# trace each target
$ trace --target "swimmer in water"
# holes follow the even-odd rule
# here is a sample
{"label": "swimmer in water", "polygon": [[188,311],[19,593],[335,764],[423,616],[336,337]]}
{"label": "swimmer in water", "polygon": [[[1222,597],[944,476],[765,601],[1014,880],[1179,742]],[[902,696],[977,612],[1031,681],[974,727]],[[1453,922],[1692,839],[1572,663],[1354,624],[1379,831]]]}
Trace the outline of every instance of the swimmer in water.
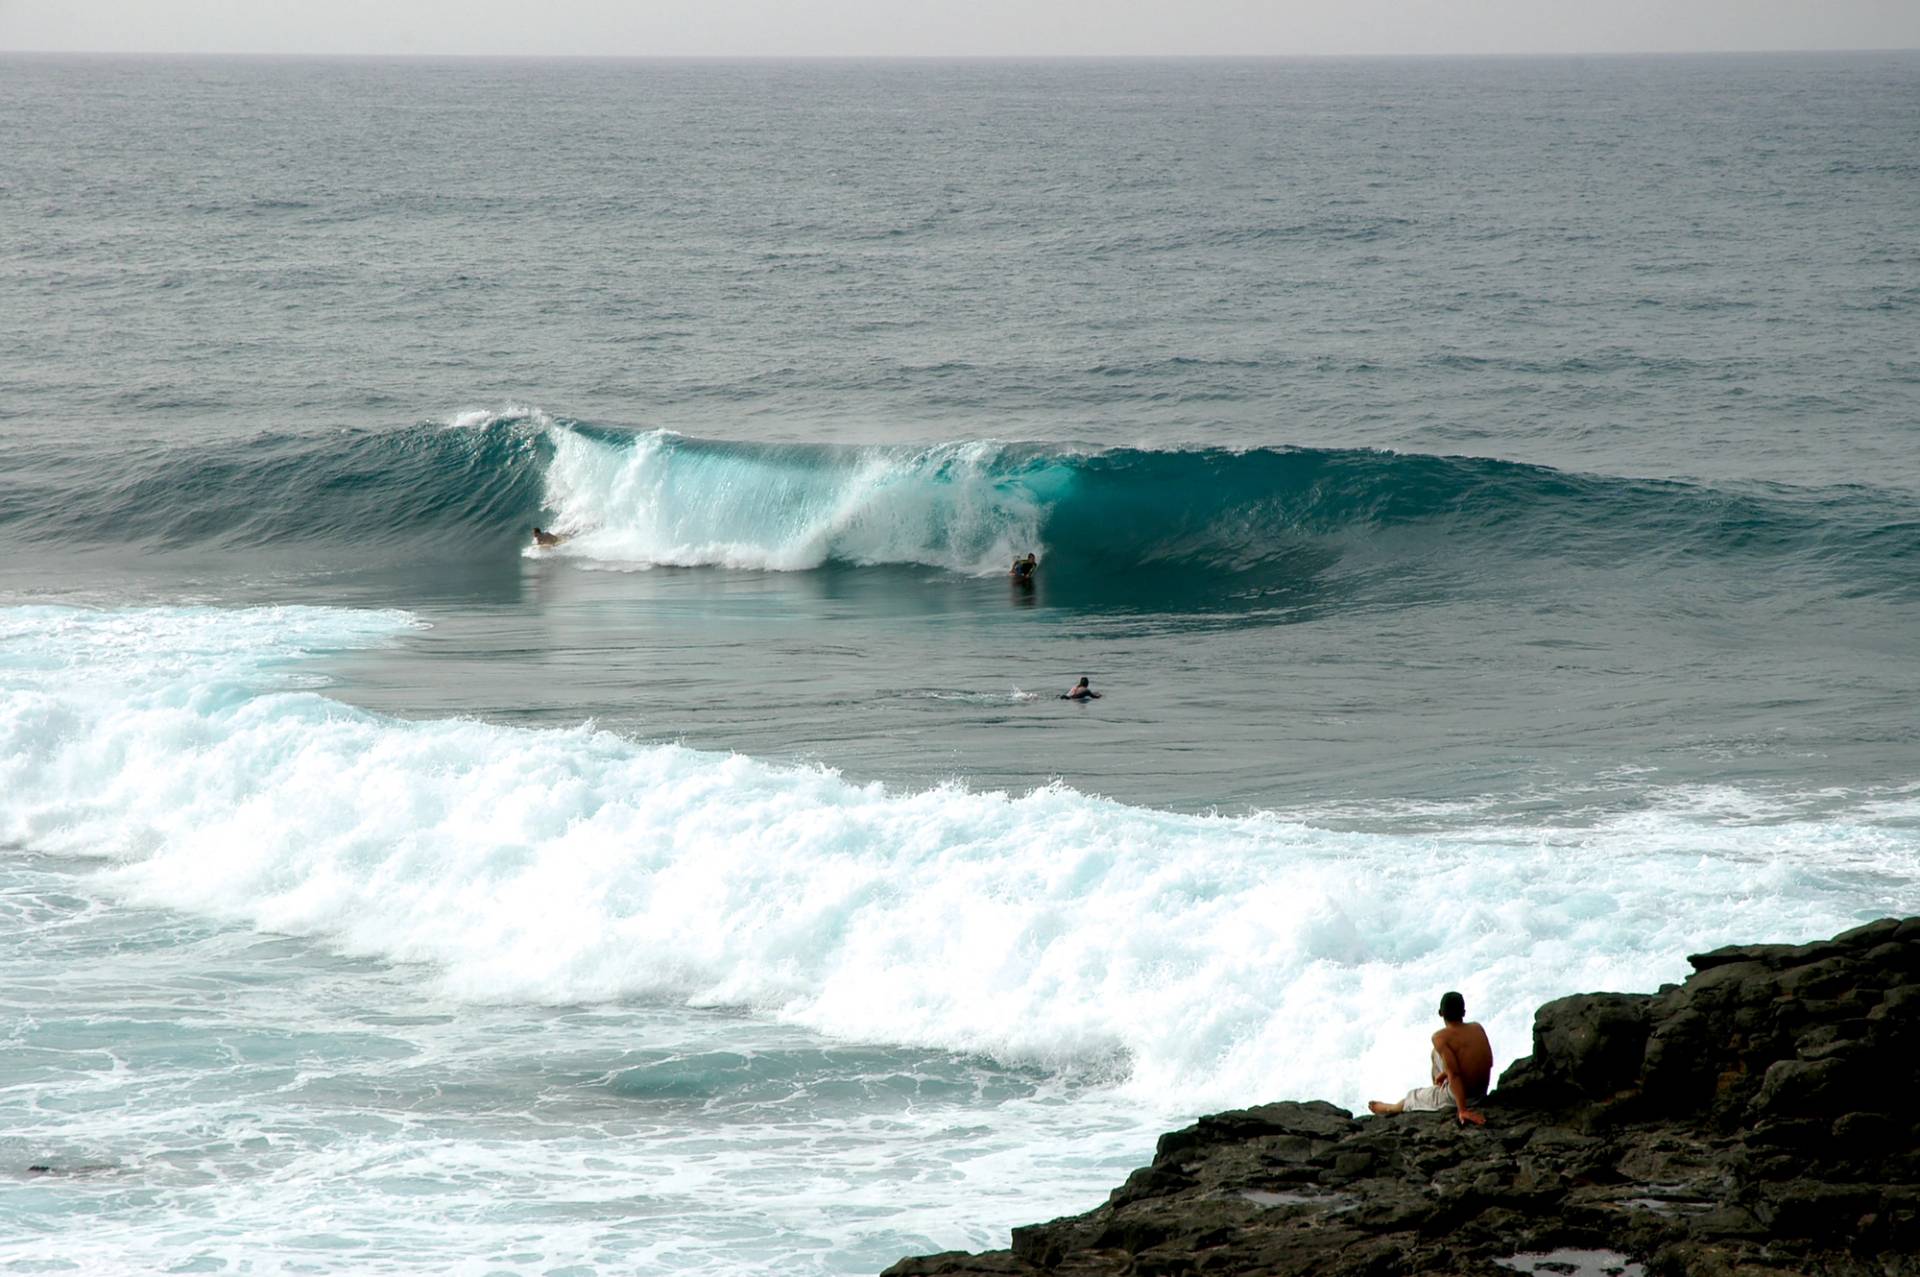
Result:
{"label": "swimmer in water", "polygon": [[1010,568],[1009,575],[1015,582],[1031,583],[1037,568],[1037,557],[1030,551],[1024,559],[1016,558]]}
{"label": "swimmer in water", "polygon": [[1081,701],[1100,698],[1101,694],[1091,690],[1088,677],[1082,676],[1076,685],[1067,693],[1062,694],[1059,698],[1074,701]]}
{"label": "swimmer in water", "polygon": [[533,527],[533,542],[536,547],[543,548],[549,548],[557,546],[564,542],[567,538],[566,534],[561,534],[548,532],[538,527]]}

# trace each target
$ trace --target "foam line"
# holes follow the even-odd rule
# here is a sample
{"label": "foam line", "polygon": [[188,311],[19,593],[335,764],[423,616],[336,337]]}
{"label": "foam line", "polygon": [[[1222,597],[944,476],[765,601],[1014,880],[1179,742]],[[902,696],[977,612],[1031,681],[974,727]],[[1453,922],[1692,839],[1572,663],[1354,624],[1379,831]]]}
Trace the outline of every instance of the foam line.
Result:
{"label": "foam line", "polygon": [[44,851],[110,858],[109,882],[134,899],[327,940],[350,954],[414,963],[462,999],[558,1003],[634,997],[740,1008],[843,1038],[935,1046],[1057,1067],[1105,1070],[1154,1105],[1183,1110],[1290,1095],[1356,1101],[1409,1084],[1438,991],[1457,986],[1492,1026],[1504,1060],[1522,1051],[1533,1005],[1575,989],[1648,987],[1683,974],[1680,954],[1727,940],[1825,935],[1857,919],[1920,906],[1915,831],[1896,822],[1750,822],[1693,796],[1597,829],[1471,828],[1419,835],[1327,831],[1306,815],[1190,816],[1129,807],[1056,785],[1017,795],[946,786],[914,793],[582,728],[538,731],[465,720],[398,722],[287,685],[303,653],[386,641],[412,622],[405,615],[324,609],[84,611],[14,608],[0,623],[0,839]]}

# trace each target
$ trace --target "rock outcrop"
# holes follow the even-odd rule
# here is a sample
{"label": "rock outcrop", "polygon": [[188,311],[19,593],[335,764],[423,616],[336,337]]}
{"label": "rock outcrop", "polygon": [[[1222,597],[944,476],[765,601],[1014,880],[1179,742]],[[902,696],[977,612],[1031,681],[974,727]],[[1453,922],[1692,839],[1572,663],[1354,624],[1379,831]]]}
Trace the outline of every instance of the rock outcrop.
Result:
{"label": "rock outcrop", "polygon": [[1623,1272],[1721,1277],[1802,1274],[1848,1277],[1920,1277],[1920,918],[1882,920],[1811,945],[1737,945],[1690,958],[1696,974],[1653,994],[1588,994],[1560,999],[1537,1010],[1532,1055],[1508,1068],[1484,1106],[1486,1127],[1459,1127],[1450,1113],[1357,1118],[1328,1103],[1278,1103],[1206,1117],[1161,1139],[1154,1158],[1091,1213],[1013,1230],[1011,1250],[972,1255],[957,1252],[900,1261],[886,1277],[1229,1274],[1399,1275]]}

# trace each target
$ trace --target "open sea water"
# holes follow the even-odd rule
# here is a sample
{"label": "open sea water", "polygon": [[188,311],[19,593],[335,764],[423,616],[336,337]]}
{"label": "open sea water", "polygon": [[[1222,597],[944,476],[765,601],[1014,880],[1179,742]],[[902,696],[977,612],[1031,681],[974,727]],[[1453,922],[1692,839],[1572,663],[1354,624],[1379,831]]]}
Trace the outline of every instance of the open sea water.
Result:
{"label": "open sea water", "polygon": [[[1709,58],[1015,63],[720,63],[0,58],[0,1272],[863,1274],[910,1252],[1003,1245],[1010,1225],[1092,1206],[1172,1126],[1210,1109],[1293,1096],[1357,1105],[1420,1081],[1437,993],[1459,987],[1508,1064],[1547,997],[1679,979],[1687,952],[1734,940],[1799,940],[1920,902],[1920,54]],[[1031,589],[1004,574],[1028,549],[1042,560]],[[1083,674],[1103,699],[1057,700]],[[535,523],[571,539],[529,550]]]}

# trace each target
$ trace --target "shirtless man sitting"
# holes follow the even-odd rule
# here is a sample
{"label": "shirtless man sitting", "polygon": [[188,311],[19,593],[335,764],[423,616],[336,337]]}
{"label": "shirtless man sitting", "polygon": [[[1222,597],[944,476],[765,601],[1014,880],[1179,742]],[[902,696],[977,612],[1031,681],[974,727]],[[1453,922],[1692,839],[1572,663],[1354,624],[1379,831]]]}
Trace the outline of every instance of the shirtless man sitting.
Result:
{"label": "shirtless man sitting", "polygon": [[1432,1086],[1414,1088],[1399,1102],[1369,1101],[1369,1111],[1381,1115],[1405,1112],[1440,1111],[1454,1106],[1460,1123],[1485,1124],[1485,1117],[1468,1106],[1486,1097],[1492,1072],[1493,1054],[1484,1029],[1478,1022],[1464,1022],[1465,1011],[1463,995],[1451,991],[1444,994],[1438,1008],[1445,1025],[1432,1036],[1431,1068]]}

